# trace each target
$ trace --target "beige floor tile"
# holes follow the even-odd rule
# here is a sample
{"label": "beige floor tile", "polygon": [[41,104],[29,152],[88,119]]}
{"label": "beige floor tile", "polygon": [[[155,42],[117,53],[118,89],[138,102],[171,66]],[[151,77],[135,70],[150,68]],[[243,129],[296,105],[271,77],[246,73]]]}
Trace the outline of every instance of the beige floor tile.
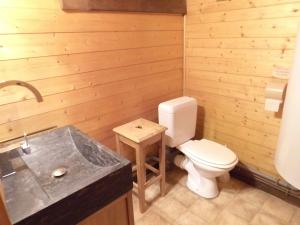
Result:
{"label": "beige floor tile", "polygon": [[271,196],[271,195],[261,190],[257,189],[253,187],[248,186],[248,187],[239,192],[238,195],[241,198],[254,204],[261,205],[263,205]]}
{"label": "beige floor tile", "polygon": [[140,219],[136,220],[135,225],[170,225],[163,217],[152,210],[151,210],[141,217]]}
{"label": "beige floor tile", "polygon": [[181,215],[187,211],[187,208],[181,203],[174,198],[175,197],[171,195],[167,195],[167,196],[161,198],[156,202],[153,204],[154,208],[153,209],[166,219],[168,222],[172,222],[174,221]]}
{"label": "beige floor tile", "polygon": [[221,192],[224,192],[235,195],[239,192],[249,187],[246,183],[243,182],[231,177],[230,181],[227,183],[223,183],[219,182],[218,185],[219,188]]}
{"label": "beige floor tile", "polygon": [[212,224],[215,225],[248,225],[248,222],[245,220],[231,213],[227,210],[226,209],[222,211],[222,212],[216,219]]}
{"label": "beige floor tile", "polygon": [[257,214],[261,207],[261,205],[255,204],[251,204],[253,203],[243,200],[245,199],[239,198],[235,198],[232,202],[227,208],[226,206],[227,211],[249,222],[252,220],[255,215],[256,214]]}
{"label": "beige floor tile", "polygon": [[134,194],[132,197],[133,201],[133,205],[134,217],[135,221],[136,221],[144,215],[140,213],[139,208],[139,204],[138,199]]}
{"label": "beige floor tile", "polygon": [[170,184],[170,186],[167,190],[167,195],[173,195],[178,192],[178,190],[182,188],[183,186],[179,183],[175,183],[171,186]]}
{"label": "beige floor tile", "polygon": [[[145,192],[145,198],[148,206],[150,206],[161,198],[160,191],[160,187],[159,183],[156,183],[147,188]],[[133,202],[135,207],[135,204],[138,209],[138,198],[136,194],[133,194]]]}
{"label": "beige floor tile", "polygon": [[188,189],[188,188],[181,185],[179,185],[176,189],[176,190],[171,193],[174,197],[177,200],[185,206],[188,207],[190,206],[197,201],[200,197]]}
{"label": "beige floor tile", "polygon": [[191,212],[187,212],[185,213],[178,218],[173,224],[176,225],[207,225],[207,223],[203,220],[197,216],[191,213]]}
{"label": "beige floor tile", "polygon": [[287,225],[282,221],[272,215],[271,215],[267,213],[261,212],[257,214],[256,215],[251,222],[250,225]]}
{"label": "beige floor tile", "polygon": [[236,195],[236,194],[231,193],[227,192],[221,190],[219,194],[216,198],[209,200],[221,208],[223,208],[229,205],[233,200]]}
{"label": "beige floor tile", "polygon": [[249,185],[242,181],[235,178],[231,177],[232,186],[237,189],[242,190],[248,187]]}
{"label": "beige floor tile", "polygon": [[278,218],[287,223],[288,222],[289,222],[296,211],[296,207],[276,197],[272,196],[266,201],[262,208],[263,211],[268,213]]}
{"label": "beige floor tile", "polygon": [[219,183],[220,193],[218,197],[214,199],[205,199],[191,192],[186,186],[187,172],[175,167],[172,171],[167,173],[167,195],[163,197],[160,196],[160,189],[158,183],[153,185],[146,190],[146,199],[149,204],[149,208],[143,215],[139,211],[138,198],[133,196],[134,213],[136,225],[200,225],[292,225],[300,225],[300,209],[256,188],[251,187],[244,183],[233,178],[228,184]]}
{"label": "beige floor tile", "polygon": [[181,169],[177,167],[174,167],[168,174],[167,172],[166,178],[167,182],[175,184],[173,183],[179,183],[183,185],[186,185],[187,176],[187,172],[186,171]]}
{"label": "beige floor tile", "polygon": [[300,208],[298,208],[292,218],[291,221],[290,225],[300,225]]}
{"label": "beige floor tile", "polygon": [[182,177],[179,181],[180,184],[184,186],[188,185],[187,184],[187,176],[183,176],[185,177]]}
{"label": "beige floor tile", "polygon": [[218,215],[220,214],[221,210],[217,205],[213,203],[210,200],[200,199],[196,201],[189,209],[192,213],[209,223],[215,220]]}
{"label": "beige floor tile", "polygon": [[146,189],[145,194],[145,198],[148,203],[151,203],[158,199],[160,196],[160,187],[159,183],[156,183],[152,185]]}

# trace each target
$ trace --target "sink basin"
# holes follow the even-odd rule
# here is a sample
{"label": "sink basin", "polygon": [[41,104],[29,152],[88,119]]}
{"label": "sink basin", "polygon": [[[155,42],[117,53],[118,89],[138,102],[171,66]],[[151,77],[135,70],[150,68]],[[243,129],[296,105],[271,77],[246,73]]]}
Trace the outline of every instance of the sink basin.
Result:
{"label": "sink basin", "polygon": [[[13,167],[15,174],[2,179],[7,209],[12,224],[17,225],[39,224],[48,225],[70,225],[77,224],[84,219],[96,212],[132,189],[132,171],[130,161],[117,154],[108,148],[85,135],[73,126],[67,126],[65,127],[42,133],[29,137],[28,141],[30,146],[30,154],[26,154],[19,148],[12,150],[2,158],[4,162],[9,161]],[[4,165],[4,172],[10,168]],[[0,165],[1,174],[3,169]]]}
{"label": "sink basin", "polygon": [[103,150],[104,147],[96,144],[89,140],[86,136],[81,133],[77,132],[72,129],[69,129],[70,135],[76,148],[82,155],[87,160],[95,165],[103,167],[112,166],[118,163],[120,162],[110,154]]}
{"label": "sink basin", "polygon": [[[33,137],[28,140],[30,145],[31,153],[29,154],[22,154],[22,158],[27,166],[35,175],[39,183],[48,195],[52,198],[60,198],[66,195],[66,187],[68,192],[78,190],[81,186],[86,184],[87,180],[92,180],[98,173],[102,173],[109,170],[120,163],[120,162],[113,152],[104,146],[96,142],[78,130],[71,126],[66,126],[68,127],[61,128]],[[65,172],[64,176],[53,177],[53,173],[57,170],[63,168]]]}

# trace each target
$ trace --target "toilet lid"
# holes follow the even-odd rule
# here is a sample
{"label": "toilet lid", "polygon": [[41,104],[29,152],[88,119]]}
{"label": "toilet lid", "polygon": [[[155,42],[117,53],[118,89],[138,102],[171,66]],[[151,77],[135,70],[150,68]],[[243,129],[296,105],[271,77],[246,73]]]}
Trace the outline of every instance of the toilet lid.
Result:
{"label": "toilet lid", "polygon": [[180,146],[179,147],[180,150],[189,157],[193,160],[198,161],[200,161],[206,163],[210,165],[223,166],[232,164],[236,162],[237,161],[237,157],[234,152],[229,149],[225,146],[212,141],[205,139],[200,140],[190,141]]}

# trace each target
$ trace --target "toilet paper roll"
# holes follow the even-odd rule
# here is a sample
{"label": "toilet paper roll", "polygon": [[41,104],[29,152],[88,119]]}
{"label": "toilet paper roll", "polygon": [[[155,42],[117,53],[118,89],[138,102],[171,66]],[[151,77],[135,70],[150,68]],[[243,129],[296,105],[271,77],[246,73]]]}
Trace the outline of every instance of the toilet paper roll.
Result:
{"label": "toilet paper roll", "polygon": [[266,111],[277,112],[279,111],[280,105],[282,102],[281,100],[275,99],[266,99],[265,102],[265,109]]}
{"label": "toilet paper roll", "polygon": [[283,99],[283,95],[285,87],[285,84],[279,83],[270,83],[266,86],[265,99],[265,109],[266,111],[277,112],[279,111],[280,105],[282,103]]}
{"label": "toilet paper roll", "polygon": [[285,87],[285,84],[279,83],[269,83],[266,87],[265,93],[266,99],[271,99],[282,100]]}

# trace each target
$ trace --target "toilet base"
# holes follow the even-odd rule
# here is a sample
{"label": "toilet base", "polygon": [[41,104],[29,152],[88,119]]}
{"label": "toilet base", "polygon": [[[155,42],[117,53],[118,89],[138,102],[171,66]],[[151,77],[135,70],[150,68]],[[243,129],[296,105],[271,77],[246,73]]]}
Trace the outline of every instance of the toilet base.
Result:
{"label": "toilet base", "polygon": [[199,179],[196,185],[193,179],[189,179],[189,176],[186,184],[188,188],[195,193],[205,198],[214,198],[218,196],[219,192],[217,185],[216,179],[214,178],[208,178],[202,177],[197,179]]}
{"label": "toilet base", "polygon": [[230,181],[230,177],[229,170],[210,171],[204,170],[203,169],[196,166],[194,164],[191,160],[183,155],[177,155],[174,159],[174,164],[182,169],[186,170],[188,173],[187,181],[186,184],[189,189],[202,197],[207,198],[214,198],[218,196],[219,192],[218,186],[217,184],[217,180],[222,183],[226,183]]}
{"label": "toilet base", "polygon": [[178,156],[180,157],[175,158],[175,164],[181,168],[187,170],[188,174],[187,181],[187,186],[190,190],[199,195],[205,198],[214,198],[219,195],[219,191],[217,185],[216,178],[212,177],[213,178],[208,178],[200,175],[199,172],[194,166],[193,162],[187,158],[183,156]]}

